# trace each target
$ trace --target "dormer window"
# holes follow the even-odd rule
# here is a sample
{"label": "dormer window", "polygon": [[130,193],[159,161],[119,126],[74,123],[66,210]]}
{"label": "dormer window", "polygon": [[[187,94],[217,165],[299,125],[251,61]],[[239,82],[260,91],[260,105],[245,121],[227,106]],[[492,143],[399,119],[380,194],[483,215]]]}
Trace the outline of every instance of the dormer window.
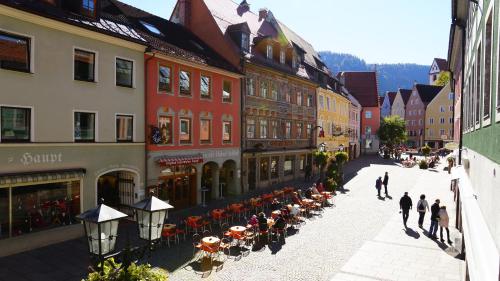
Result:
{"label": "dormer window", "polygon": [[272,45],[267,45],[266,54],[267,59],[271,59],[272,61],[273,55],[273,49]]}
{"label": "dormer window", "polygon": [[285,52],[284,50],[280,50],[280,62],[281,64],[285,64],[285,60],[286,56],[285,57]]}
{"label": "dormer window", "polygon": [[246,52],[249,52],[249,35],[246,33],[241,33],[241,49]]}
{"label": "dormer window", "polygon": [[96,1],[98,0],[82,0],[81,11],[82,15],[90,17],[96,17]]}

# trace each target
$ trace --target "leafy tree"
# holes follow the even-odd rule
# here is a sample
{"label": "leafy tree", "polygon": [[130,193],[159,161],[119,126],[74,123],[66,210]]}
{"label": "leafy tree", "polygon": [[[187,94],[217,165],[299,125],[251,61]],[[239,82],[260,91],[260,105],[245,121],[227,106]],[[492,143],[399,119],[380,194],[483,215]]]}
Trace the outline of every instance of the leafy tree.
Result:
{"label": "leafy tree", "polygon": [[324,170],[327,165],[329,160],[331,157],[331,153],[323,151],[318,151],[315,151],[313,155],[316,165],[318,165],[320,173],[320,177],[321,181],[323,180]]}
{"label": "leafy tree", "polygon": [[404,119],[396,115],[392,115],[384,118],[381,123],[381,125],[377,133],[379,138],[388,148],[391,153],[395,146],[405,142],[407,138]]}
{"label": "leafy tree", "polygon": [[440,72],[435,82],[434,81],[434,85],[439,86],[444,86],[448,84],[451,78],[451,76],[450,72],[446,71],[442,71],[444,72]]}
{"label": "leafy tree", "polygon": [[141,281],[145,280],[154,281],[168,281],[168,276],[167,272],[161,269],[155,268],[154,269],[148,264],[137,265],[133,263],[127,268],[120,268],[122,264],[115,262],[113,258],[105,260],[104,265],[103,272],[93,272],[88,275],[87,279],[81,281]]}

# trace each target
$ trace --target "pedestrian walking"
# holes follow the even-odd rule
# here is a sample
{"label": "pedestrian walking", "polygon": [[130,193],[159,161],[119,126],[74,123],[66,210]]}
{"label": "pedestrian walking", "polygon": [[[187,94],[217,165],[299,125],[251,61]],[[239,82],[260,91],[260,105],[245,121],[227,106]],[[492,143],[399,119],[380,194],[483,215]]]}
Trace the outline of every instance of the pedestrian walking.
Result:
{"label": "pedestrian walking", "polygon": [[377,181],[376,179],[376,186],[375,186],[377,190],[378,197],[382,196],[381,195],[380,193],[382,185],[382,181],[381,177],[378,177]]}
{"label": "pedestrian walking", "polygon": [[388,194],[387,187],[389,179],[388,172],[385,172],[384,179],[383,178],[383,183],[385,191],[385,195],[387,196]]}
{"label": "pedestrian walking", "polygon": [[423,193],[420,197],[420,199],[417,204],[417,210],[419,214],[418,224],[421,229],[423,227],[423,223],[426,212],[427,211],[429,211],[429,208],[427,200],[425,200],[425,196]]}
{"label": "pedestrian walking", "polygon": [[438,199],[436,199],[434,204],[431,207],[431,225],[429,231],[429,237],[434,238],[432,239],[437,239],[436,233],[437,233],[439,216],[440,205],[439,207],[440,200]]}
{"label": "pedestrian walking", "polygon": [[449,218],[448,214],[446,210],[446,206],[441,206],[438,215],[439,213],[439,219],[440,235],[440,239],[443,243],[444,242],[443,235],[443,227],[446,231],[447,235],[447,240],[448,244],[452,244],[452,241],[450,240],[449,229]]}
{"label": "pedestrian walking", "polygon": [[409,215],[409,210],[412,209],[412,201],[410,197],[408,196],[408,192],[405,192],[403,198],[402,196],[399,203],[400,207],[400,212],[402,212],[403,222],[406,229],[407,227],[407,222]]}

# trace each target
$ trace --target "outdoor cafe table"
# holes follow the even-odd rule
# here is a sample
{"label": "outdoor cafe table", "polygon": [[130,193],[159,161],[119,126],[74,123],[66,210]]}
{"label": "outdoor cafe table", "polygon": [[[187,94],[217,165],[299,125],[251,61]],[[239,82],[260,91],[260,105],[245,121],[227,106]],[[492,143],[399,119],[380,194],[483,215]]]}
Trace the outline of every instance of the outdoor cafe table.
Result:
{"label": "outdoor cafe table", "polygon": [[246,227],[242,226],[232,226],[230,229],[231,233],[234,234],[240,235],[244,233],[246,229]]}
{"label": "outdoor cafe table", "polygon": [[205,237],[202,239],[202,243],[204,246],[211,247],[218,244],[220,241],[220,239],[216,237],[210,236],[209,237]]}
{"label": "outdoor cafe table", "polygon": [[225,211],[222,209],[215,209],[213,210],[212,211],[212,217],[217,220],[221,218]]}
{"label": "outdoor cafe table", "polygon": [[271,213],[271,217],[274,219],[280,215],[281,213],[281,211],[277,210],[276,210]]}

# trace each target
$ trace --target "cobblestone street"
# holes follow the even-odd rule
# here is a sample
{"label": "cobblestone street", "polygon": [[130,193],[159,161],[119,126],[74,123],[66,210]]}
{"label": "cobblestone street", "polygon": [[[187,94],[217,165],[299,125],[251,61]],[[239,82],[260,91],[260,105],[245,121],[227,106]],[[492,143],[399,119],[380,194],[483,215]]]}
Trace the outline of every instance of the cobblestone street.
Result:
{"label": "cobblestone street", "polygon": [[[416,232],[405,233],[398,210],[399,197],[408,190],[415,204],[420,193],[426,193],[430,202],[437,196],[449,207],[450,225],[453,226],[454,214],[452,196],[449,190],[448,174],[442,171],[432,170],[407,169],[370,157],[357,162],[357,167],[352,166],[350,169],[362,168],[345,186],[346,192],[337,196],[336,207],[326,209],[322,218],[310,220],[301,228],[300,232],[287,238],[286,244],[279,249],[272,247],[257,252],[253,252],[237,261],[231,260],[225,262],[223,267],[219,272],[214,271],[208,276],[207,280],[370,280],[459,280],[460,267],[463,262],[447,254],[441,247],[446,248],[444,244],[437,244],[422,234],[422,230],[417,228],[416,212],[411,212],[408,226]],[[378,199],[374,187],[375,178],[386,171],[390,174],[389,193],[393,198]],[[171,275],[172,280],[193,280],[196,276],[188,267],[176,269]],[[363,168],[365,161],[379,162]],[[424,227],[428,229],[428,216]],[[433,270],[428,269],[433,264]],[[452,236],[454,232],[451,227]]]}
{"label": "cobblestone street", "polygon": [[[453,257],[455,253],[444,244],[438,244],[424,235],[422,230],[417,228],[417,211],[411,211],[408,225],[414,232],[405,233],[398,207],[399,199],[404,191],[409,191],[415,205],[420,194],[425,193],[430,204],[437,197],[449,208],[451,236],[454,242],[454,206],[449,186],[449,175],[442,171],[442,166],[437,170],[406,169],[374,156],[366,156],[349,163],[344,170],[348,181],[343,192],[339,192],[334,208],[326,208],[322,216],[308,219],[298,232],[289,236],[284,245],[272,244],[242,257],[227,260],[217,269],[201,273],[191,260],[192,250],[191,240],[157,250],[148,261],[153,265],[167,269],[170,273],[170,280],[332,280],[337,281],[360,280],[459,280],[459,275],[463,262]],[[0,259],[0,281],[25,280],[49,281],[68,280],[79,280],[84,276],[88,260],[84,239],[78,239]],[[377,198],[374,184],[377,176],[382,176],[385,171],[390,172],[389,193],[393,198]],[[173,213],[172,218],[207,212],[202,207]],[[32,264],[30,272],[25,270],[24,264]],[[297,182],[295,186],[306,186],[305,182]],[[59,265],[60,260],[66,261],[63,269]],[[428,229],[429,214],[424,227]],[[231,197],[231,201],[241,200]],[[225,202],[213,202],[220,205]]]}

